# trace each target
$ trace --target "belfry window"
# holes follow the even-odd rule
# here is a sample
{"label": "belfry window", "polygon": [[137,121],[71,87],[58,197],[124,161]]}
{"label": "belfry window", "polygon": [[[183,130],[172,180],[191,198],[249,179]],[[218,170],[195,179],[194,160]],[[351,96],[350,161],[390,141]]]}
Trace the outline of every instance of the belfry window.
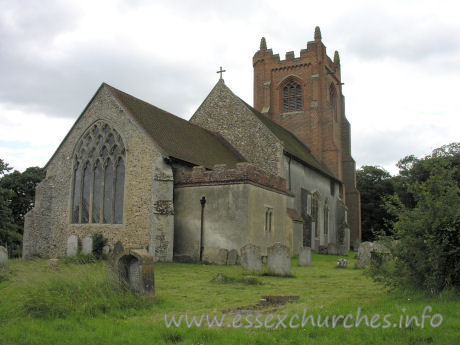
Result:
{"label": "belfry window", "polygon": [[123,219],[124,182],[126,151],[123,141],[118,132],[103,122],[97,122],[86,132],[78,143],[74,158],[73,192],[72,201],[72,223],[90,223],[121,224]]}
{"label": "belfry window", "polygon": [[302,98],[302,89],[300,85],[295,81],[291,80],[290,82],[283,87],[282,101],[283,103],[283,112],[289,112],[298,111],[302,110],[303,103]]}

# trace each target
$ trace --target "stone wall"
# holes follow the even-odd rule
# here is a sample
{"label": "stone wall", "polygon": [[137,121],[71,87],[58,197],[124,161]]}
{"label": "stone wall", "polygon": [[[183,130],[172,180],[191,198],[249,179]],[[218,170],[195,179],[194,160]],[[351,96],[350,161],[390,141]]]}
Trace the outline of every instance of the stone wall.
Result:
{"label": "stone wall", "polygon": [[189,121],[209,130],[220,134],[249,162],[255,166],[270,174],[282,176],[282,163],[283,147],[279,141],[256,117],[244,102],[232,93],[232,91],[220,80]]}
{"label": "stone wall", "polygon": [[[203,232],[203,247],[239,251],[246,243],[251,243],[261,247],[263,255],[266,255],[266,248],[277,241],[290,246],[286,226],[287,221],[286,212],[287,198],[293,198],[284,191],[254,183],[248,178],[250,174],[239,174],[243,171],[253,169],[246,165],[238,165],[237,169],[232,169],[206,172],[199,167],[194,168],[193,172],[177,178],[174,192],[175,208],[175,227],[174,250],[175,259],[198,261],[200,253],[201,219],[201,205],[200,200],[205,197]],[[266,207],[273,208],[273,232],[265,232],[265,215]],[[212,181],[217,175],[228,176],[220,181]],[[230,177],[241,176],[231,181]],[[274,181],[284,181],[277,177]],[[241,178],[244,175],[246,179]]]}
{"label": "stone wall", "polygon": [[[37,187],[36,205],[26,216],[24,239],[24,257],[35,255],[55,257],[65,255],[67,238],[73,234],[81,239],[98,232],[107,238],[111,248],[119,240],[125,248],[144,248],[156,254],[156,260],[172,260],[173,240],[173,212],[172,208],[173,180],[171,167],[164,162],[160,153],[152,142],[139,127],[128,113],[116,100],[105,87],[101,86],[63,141],[49,162],[46,167],[46,179]],[[88,128],[97,121],[104,121],[114,128],[122,137],[126,150],[123,220],[122,224],[71,224],[71,201],[73,177],[73,156],[76,144]]]}
{"label": "stone wall", "polygon": [[[291,193],[296,197],[290,200],[291,203],[289,207],[295,209],[298,213],[304,217],[304,225],[308,227],[311,222],[306,216],[306,200],[302,201],[302,188],[310,195],[316,192],[319,196],[319,217],[320,237],[317,242],[312,231],[310,234],[310,245],[313,250],[319,250],[318,245],[326,246],[330,243],[337,243],[337,206],[340,201],[339,188],[338,182],[333,181],[334,186],[331,190],[331,179],[313,170],[306,167],[297,161],[285,158],[285,176],[290,176]],[[329,213],[329,221],[328,234],[327,239],[324,235],[324,208],[327,202]]]}

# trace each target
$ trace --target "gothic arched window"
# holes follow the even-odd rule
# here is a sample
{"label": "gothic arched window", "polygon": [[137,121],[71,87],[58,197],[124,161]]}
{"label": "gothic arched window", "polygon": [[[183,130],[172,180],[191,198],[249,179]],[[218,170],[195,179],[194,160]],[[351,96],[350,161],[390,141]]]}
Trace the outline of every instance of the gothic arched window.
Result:
{"label": "gothic arched window", "polygon": [[320,200],[319,193],[315,192],[312,197],[311,215],[312,221],[312,225],[314,228],[314,236],[318,238],[320,237],[319,218],[319,208]]}
{"label": "gothic arched window", "polygon": [[329,93],[329,100],[333,115],[335,120],[337,120],[337,107],[336,102],[337,104],[335,87],[333,83],[330,84]]}
{"label": "gothic arched window", "polygon": [[298,111],[302,110],[303,101],[302,100],[302,89],[300,84],[291,79],[283,88],[282,98],[283,108],[283,112],[289,112]]}
{"label": "gothic arched window", "polygon": [[72,223],[90,223],[121,224],[123,219],[124,184],[126,151],[122,138],[115,129],[102,122],[97,122],[90,127],[79,141],[74,157],[73,195],[72,200]]}

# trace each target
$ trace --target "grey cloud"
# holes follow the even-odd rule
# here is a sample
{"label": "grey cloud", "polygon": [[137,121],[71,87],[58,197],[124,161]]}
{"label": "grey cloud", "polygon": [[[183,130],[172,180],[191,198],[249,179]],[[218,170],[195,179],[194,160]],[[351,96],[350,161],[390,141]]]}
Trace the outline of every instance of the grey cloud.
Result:
{"label": "grey cloud", "polygon": [[389,57],[403,60],[420,61],[436,57],[460,53],[460,41],[459,28],[440,21],[438,17],[422,17],[390,14],[382,7],[367,5],[344,14],[332,24],[331,28],[336,39],[345,40],[348,50],[362,58],[379,59]]}

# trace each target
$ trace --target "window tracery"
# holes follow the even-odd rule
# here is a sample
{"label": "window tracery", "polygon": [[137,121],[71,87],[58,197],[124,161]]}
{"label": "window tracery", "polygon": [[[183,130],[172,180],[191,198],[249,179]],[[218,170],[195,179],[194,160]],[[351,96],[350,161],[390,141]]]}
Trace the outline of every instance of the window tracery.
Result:
{"label": "window tracery", "polygon": [[72,223],[90,223],[121,224],[123,219],[123,208],[126,150],[122,139],[117,131],[104,122],[97,122],[90,127],[79,141],[74,156],[73,194],[72,199]]}

